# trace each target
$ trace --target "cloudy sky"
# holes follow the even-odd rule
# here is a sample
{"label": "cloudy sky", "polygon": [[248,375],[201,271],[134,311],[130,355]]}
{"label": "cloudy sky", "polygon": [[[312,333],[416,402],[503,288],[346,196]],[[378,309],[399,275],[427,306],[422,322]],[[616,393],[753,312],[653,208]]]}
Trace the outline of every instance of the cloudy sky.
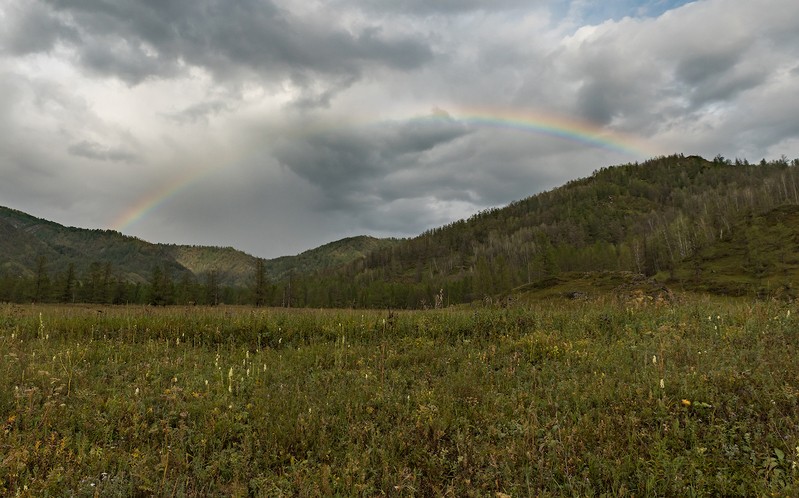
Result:
{"label": "cloudy sky", "polygon": [[350,235],[407,236],[562,184],[602,167],[674,152],[749,159],[799,157],[799,3],[794,0],[702,0],[691,3],[674,0],[248,0],[3,0],[0,4],[0,204],[71,226],[115,229],[150,241],[233,246],[264,258],[292,254]]}

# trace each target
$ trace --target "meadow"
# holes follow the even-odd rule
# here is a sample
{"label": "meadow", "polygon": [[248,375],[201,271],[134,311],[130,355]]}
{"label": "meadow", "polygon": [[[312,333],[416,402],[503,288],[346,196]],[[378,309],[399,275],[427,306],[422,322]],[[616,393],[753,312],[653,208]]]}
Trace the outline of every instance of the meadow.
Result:
{"label": "meadow", "polygon": [[607,299],[589,302],[556,300],[506,308],[482,306],[422,311],[301,310],[245,308],[0,305],[0,496],[494,496],[799,496],[799,326],[796,303],[695,298],[672,304]]}

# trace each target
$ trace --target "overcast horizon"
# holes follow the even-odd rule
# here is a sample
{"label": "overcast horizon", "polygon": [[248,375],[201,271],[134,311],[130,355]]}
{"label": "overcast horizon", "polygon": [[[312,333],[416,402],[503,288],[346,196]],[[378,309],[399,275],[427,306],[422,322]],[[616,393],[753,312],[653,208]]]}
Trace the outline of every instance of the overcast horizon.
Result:
{"label": "overcast horizon", "polygon": [[239,0],[175,0],[124,2],[96,0],[6,0],[0,9],[0,204],[69,226],[112,229],[152,242],[229,246],[266,258],[295,254],[348,236],[406,237],[561,185],[603,167],[648,159],[654,155],[678,153],[758,160],[799,157],[799,3],[794,0],[738,1],[726,0],[593,2],[582,0]]}

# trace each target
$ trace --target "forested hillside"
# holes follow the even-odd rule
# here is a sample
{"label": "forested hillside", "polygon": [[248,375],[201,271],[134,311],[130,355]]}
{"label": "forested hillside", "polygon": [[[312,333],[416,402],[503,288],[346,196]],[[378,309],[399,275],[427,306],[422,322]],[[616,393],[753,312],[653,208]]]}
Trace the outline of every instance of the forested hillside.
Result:
{"label": "forested hillside", "polygon": [[756,294],[763,297],[770,296],[794,299],[799,296],[799,204],[785,204],[760,214],[747,213],[716,243],[702,248],[679,265],[675,276],[672,280],[687,289],[717,294],[734,295]]}
{"label": "forested hillside", "polygon": [[[682,286],[686,273],[677,271],[690,257],[746,230],[747,215],[761,214],[781,205],[799,204],[799,161],[782,160],[754,164],[742,160],[730,161],[718,156],[713,162],[696,156],[675,155],[632,164],[603,168],[588,178],[573,181],[561,187],[427,232],[394,247],[375,251],[348,266],[345,270],[295,282],[293,294],[296,304],[416,307],[443,305],[482,299],[568,272],[627,271],[669,280],[673,285]],[[698,289],[696,279],[685,283]],[[739,266],[739,274],[747,272],[747,266]]]}
{"label": "forested hillside", "polygon": [[371,250],[396,244],[398,240],[367,237],[353,237],[330,243],[295,256],[287,256],[265,261],[230,247],[218,247],[154,244],[110,230],[90,230],[64,226],[11,209],[0,207],[0,301],[41,301],[102,303],[205,304],[254,302],[256,293],[265,296],[277,295],[276,282],[298,272],[312,273],[324,268],[338,267],[362,256]]}

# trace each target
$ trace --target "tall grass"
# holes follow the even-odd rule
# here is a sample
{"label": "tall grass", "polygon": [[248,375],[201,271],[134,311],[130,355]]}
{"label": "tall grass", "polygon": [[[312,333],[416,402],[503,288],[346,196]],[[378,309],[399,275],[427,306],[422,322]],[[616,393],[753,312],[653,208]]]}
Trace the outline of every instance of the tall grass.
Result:
{"label": "tall grass", "polygon": [[799,334],[795,305],[699,299],[673,306],[555,302],[509,309],[467,308],[410,312],[281,310],[240,308],[189,308],[0,306],[0,495],[139,495],[372,496],[376,495],[527,496],[709,496],[796,495],[799,491]]}

